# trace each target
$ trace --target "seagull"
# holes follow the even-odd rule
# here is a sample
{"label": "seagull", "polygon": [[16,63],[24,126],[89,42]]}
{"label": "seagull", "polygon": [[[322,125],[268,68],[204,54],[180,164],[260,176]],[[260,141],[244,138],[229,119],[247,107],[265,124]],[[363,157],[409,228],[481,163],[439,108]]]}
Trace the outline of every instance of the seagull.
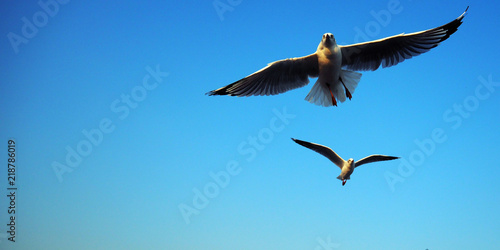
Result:
{"label": "seagull", "polygon": [[295,142],[320,154],[326,157],[330,160],[341,169],[341,174],[336,178],[342,181],[342,185],[344,186],[347,180],[350,180],[350,177],[356,167],[358,167],[364,164],[381,161],[386,161],[390,160],[399,159],[400,157],[389,156],[383,155],[371,155],[364,158],[355,162],[352,158],[351,158],[346,161],[336,154],[333,150],[328,147],[318,144],[312,143],[292,138],[291,139]]}
{"label": "seagull", "polygon": [[275,95],[307,85],[310,78],[319,77],[305,99],[311,103],[323,106],[337,106],[337,101],[344,102],[347,96],[350,100],[360,80],[362,74],[354,71],[374,71],[380,67],[384,68],[396,65],[408,59],[426,52],[435,47],[455,33],[460,25],[469,7],[455,20],[435,28],[413,33],[405,34],[405,33],[377,40],[349,45],[337,45],[334,35],[330,33],[324,33],[315,53],[302,57],[285,59],[273,62],[262,69],[244,78],[226,86],[206,93],[209,97],[214,95],[245,96],[252,96]]}

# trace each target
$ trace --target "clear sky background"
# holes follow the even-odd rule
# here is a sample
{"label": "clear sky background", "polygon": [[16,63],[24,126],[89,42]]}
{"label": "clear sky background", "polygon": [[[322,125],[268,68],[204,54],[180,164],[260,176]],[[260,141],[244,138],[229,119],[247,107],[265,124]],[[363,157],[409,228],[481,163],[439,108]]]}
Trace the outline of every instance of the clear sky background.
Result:
{"label": "clear sky background", "polygon": [[[150,1],[138,3],[119,1],[69,1],[46,7],[36,2],[2,1],[0,31],[0,120],[0,194],[0,249],[496,249],[500,247],[499,145],[500,137],[499,3],[459,1],[269,1],[261,2],[219,0],[216,5],[227,10],[219,13],[211,1]],[[304,56],[314,52],[324,33],[332,32],[339,44],[348,44],[437,27],[457,18],[469,4],[470,10],[458,32],[431,51],[390,68],[364,73],[352,98],[336,107],[323,108],[303,101],[313,84],[273,97],[208,97],[206,92],[226,85],[260,69],[270,62],[286,58]],[[366,165],[358,169],[344,187],[338,179],[339,169],[322,156],[291,141],[291,137],[327,145],[343,157],[358,159],[376,153],[403,157],[399,160]],[[16,243],[8,242],[7,139],[16,141]]]}

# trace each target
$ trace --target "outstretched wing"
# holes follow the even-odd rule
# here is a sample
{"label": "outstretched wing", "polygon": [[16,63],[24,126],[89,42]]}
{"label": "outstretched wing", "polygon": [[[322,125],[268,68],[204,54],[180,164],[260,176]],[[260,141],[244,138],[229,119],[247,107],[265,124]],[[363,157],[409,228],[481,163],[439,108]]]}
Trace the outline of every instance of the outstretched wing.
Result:
{"label": "outstretched wing", "polygon": [[402,34],[381,39],[367,42],[344,46],[340,46],[342,55],[342,66],[351,70],[377,70],[381,64],[383,68],[396,65],[405,60],[426,52],[439,45],[439,43],[449,38],[452,34],[456,32],[462,21],[468,9],[468,6],[464,13],[454,20],[449,23],[439,27],[419,32],[407,34]]}
{"label": "outstretched wing", "polygon": [[328,147],[319,144],[313,143],[308,142],[292,138],[293,141],[322,155],[328,158],[329,159],[341,169],[344,163],[344,160],[331,149]]}
{"label": "outstretched wing", "polygon": [[355,168],[360,166],[364,164],[381,161],[386,161],[390,160],[399,159],[400,157],[389,156],[381,155],[371,155],[355,162]]}
{"label": "outstretched wing", "polygon": [[211,95],[250,96],[255,95],[276,95],[297,88],[305,86],[309,83],[309,77],[317,77],[319,74],[318,59],[315,53],[304,57],[294,58],[282,60],[271,63],[266,67],[240,80],[219,89],[211,91],[206,94]]}

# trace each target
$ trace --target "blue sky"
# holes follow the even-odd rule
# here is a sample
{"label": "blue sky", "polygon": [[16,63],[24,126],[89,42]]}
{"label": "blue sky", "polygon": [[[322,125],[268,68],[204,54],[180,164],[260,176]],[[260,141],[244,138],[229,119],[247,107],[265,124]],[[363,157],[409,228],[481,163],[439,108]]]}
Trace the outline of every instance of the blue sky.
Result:
{"label": "blue sky", "polygon": [[[355,3],[334,1],[271,1],[256,3],[248,1],[150,1],[146,3],[61,1],[4,2],[1,9],[0,72],[1,161],[0,184],[4,194],[0,199],[0,249],[437,249],[495,249],[499,247],[499,165],[496,160],[500,147],[500,73],[498,69],[498,3],[473,3],[459,30],[434,50],[395,66],[363,74],[352,100],[330,108],[315,106],[303,100],[313,84],[273,97],[209,97],[204,93],[233,82],[277,60],[314,53],[323,33],[332,32],[339,44],[350,44],[365,38],[374,39],[436,27],[457,18],[471,2],[464,1],[359,1]],[[327,145],[343,157],[358,159],[375,153],[400,156],[400,160],[367,165],[357,170],[344,187],[337,179],[338,169],[325,158],[292,142],[291,137]],[[7,143],[10,138],[16,141],[16,243],[8,241]]]}

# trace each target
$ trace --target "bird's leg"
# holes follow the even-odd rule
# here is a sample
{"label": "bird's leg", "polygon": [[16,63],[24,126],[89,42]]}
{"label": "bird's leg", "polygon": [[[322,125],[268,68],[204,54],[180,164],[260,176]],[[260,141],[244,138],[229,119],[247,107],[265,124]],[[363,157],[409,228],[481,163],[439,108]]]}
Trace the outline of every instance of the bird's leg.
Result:
{"label": "bird's leg", "polygon": [[350,101],[352,97],[352,96],[351,94],[345,85],[340,77],[339,78],[340,82],[342,83],[345,89],[346,94],[349,99]]}
{"label": "bird's leg", "polygon": [[337,103],[334,96],[332,92],[329,84],[327,82],[326,86],[327,85],[331,95],[332,103],[333,106],[337,106]]}
{"label": "bird's leg", "polygon": [[346,182],[346,179],[342,180],[342,185],[344,186]]}

